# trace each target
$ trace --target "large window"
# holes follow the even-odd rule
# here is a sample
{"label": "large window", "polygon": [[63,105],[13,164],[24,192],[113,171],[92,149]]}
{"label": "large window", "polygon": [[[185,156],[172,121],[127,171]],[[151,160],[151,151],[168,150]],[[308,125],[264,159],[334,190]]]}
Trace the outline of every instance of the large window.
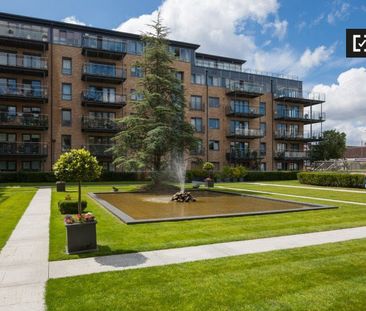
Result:
{"label": "large window", "polygon": [[71,101],[72,99],[72,85],[68,83],[62,83],[62,100],[64,100]]}
{"label": "large window", "polygon": [[249,113],[249,102],[246,100],[232,100],[230,103],[230,107],[232,112],[237,113]]}
{"label": "large window", "polygon": [[266,123],[265,122],[261,122],[260,125],[260,130],[262,135],[266,135]]}
{"label": "large window", "polygon": [[131,69],[131,76],[134,77],[143,77],[143,68],[139,66],[132,66]]}
{"label": "large window", "polygon": [[209,118],[209,128],[212,129],[219,129],[220,127],[220,120],[216,118]]}
{"label": "large window", "polygon": [[203,132],[203,129],[202,118],[191,118],[191,124],[196,132]]}
{"label": "large window", "polygon": [[266,143],[260,143],[260,154],[261,156],[265,156],[266,154]]}
{"label": "large window", "polygon": [[61,151],[64,152],[68,152],[71,148],[71,135],[62,135],[61,138]]}
{"label": "large window", "polygon": [[127,45],[127,52],[131,54],[136,54],[141,55],[143,52],[143,43],[141,41],[133,40],[128,40]]}
{"label": "large window", "polygon": [[203,97],[199,96],[192,95],[191,98],[191,102],[190,106],[191,110],[197,110],[202,111],[203,109],[202,98]]}
{"label": "large window", "polygon": [[58,44],[76,46],[81,46],[81,39],[82,37],[80,32],[73,31],[69,30],[58,29],[54,29],[53,34],[53,39],[54,43]]}
{"label": "large window", "polygon": [[171,46],[169,48],[171,52],[174,56],[176,59],[187,62],[190,62],[191,58],[190,54],[191,56],[190,50],[189,50],[185,48],[175,47]]}
{"label": "large window", "polygon": [[62,109],[61,112],[61,122],[62,126],[66,126],[70,127],[72,123],[72,113],[70,109]]}
{"label": "large window", "polygon": [[199,74],[192,74],[191,77],[191,83],[194,84],[201,84],[201,85],[205,84],[205,75]]}
{"label": "large window", "polygon": [[264,102],[260,102],[259,111],[260,114],[265,115],[266,115],[266,103]]}
{"label": "large window", "polygon": [[70,58],[64,58],[66,57],[62,58],[62,74],[67,75],[71,75],[72,73],[72,59]]}
{"label": "large window", "polygon": [[220,144],[218,140],[209,140],[209,150],[218,151],[220,148]]}
{"label": "large window", "polygon": [[32,160],[34,161],[22,161],[22,170],[29,171],[40,171],[41,169],[41,161],[37,160]]}
{"label": "large window", "polygon": [[218,108],[220,105],[220,101],[219,97],[209,97],[209,107],[214,108]]}
{"label": "large window", "polygon": [[208,80],[207,82],[209,86],[221,87],[219,86],[221,86],[220,79],[221,81],[220,77],[210,76],[209,75]]}
{"label": "large window", "polygon": [[16,171],[16,161],[0,161],[0,171]]}
{"label": "large window", "polygon": [[131,89],[130,92],[130,99],[134,101],[140,101],[144,99],[144,98],[143,94],[134,89]]}

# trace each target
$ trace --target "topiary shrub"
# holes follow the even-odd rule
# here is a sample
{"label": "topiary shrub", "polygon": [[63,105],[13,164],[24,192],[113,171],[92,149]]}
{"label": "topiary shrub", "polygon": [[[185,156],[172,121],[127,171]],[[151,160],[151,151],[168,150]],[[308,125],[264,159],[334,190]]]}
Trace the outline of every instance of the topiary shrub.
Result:
{"label": "topiary shrub", "polygon": [[297,177],[300,183],[305,184],[324,186],[339,187],[364,188],[365,175],[361,174],[335,173],[332,172],[302,172],[298,173]]}
{"label": "topiary shrub", "polygon": [[[78,214],[78,201],[66,200],[62,201],[59,201],[58,203],[58,207],[61,214]],[[86,209],[87,205],[87,202],[84,200],[81,201],[81,206],[82,212]]]}

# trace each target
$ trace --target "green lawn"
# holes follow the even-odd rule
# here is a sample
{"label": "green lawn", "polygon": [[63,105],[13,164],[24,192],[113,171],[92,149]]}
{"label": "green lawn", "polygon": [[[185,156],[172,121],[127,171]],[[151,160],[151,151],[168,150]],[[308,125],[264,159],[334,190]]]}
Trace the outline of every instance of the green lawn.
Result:
{"label": "green lawn", "polygon": [[2,249],[25,210],[29,204],[35,193],[37,189],[36,188],[28,187],[21,188],[17,187],[1,187],[0,190],[0,231],[0,250]]}
{"label": "green lawn", "polygon": [[366,301],[366,240],[356,240],[354,241],[288,250],[234,257],[183,264],[89,275],[69,278],[48,280],[46,298],[48,310],[125,310],[208,310],[285,311],[321,311],[325,310],[344,311],[359,311],[365,309]]}
{"label": "green lawn", "polygon": [[[51,217],[50,240],[50,260],[57,260],[122,253],[197,245],[229,241],[250,239],[291,234],[361,226],[366,225],[366,206],[361,206],[346,204],[337,204],[340,209],[271,215],[198,220],[130,225],[124,224],[91,199],[86,196],[87,191],[110,191],[112,186],[88,185],[83,188],[83,196],[88,202],[88,210],[94,212],[98,221],[97,230],[99,249],[99,253],[88,253],[80,255],[65,255],[65,229],[63,223],[63,216],[57,211],[57,202],[65,197],[65,193],[59,193],[53,192]],[[365,202],[365,194],[353,194],[341,192],[332,192],[321,190],[314,190],[274,187],[270,185],[266,186],[251,185],[243,183],[231,183],[222,185],[244,189],[259,190],[301,195],[308,195],[314,197]],[[287,198],[293,200],[329,204],[324,201]],[[127,191],[133,189],[135,185],[125,185],[120,186],[121,190]],[[276,197],[284,199],[284,197],[273,195],[263,195],[267,197]],[[76,191],[75,187],[68,187],[69,190]],[[76,199],[76,192],[71,192]]]}

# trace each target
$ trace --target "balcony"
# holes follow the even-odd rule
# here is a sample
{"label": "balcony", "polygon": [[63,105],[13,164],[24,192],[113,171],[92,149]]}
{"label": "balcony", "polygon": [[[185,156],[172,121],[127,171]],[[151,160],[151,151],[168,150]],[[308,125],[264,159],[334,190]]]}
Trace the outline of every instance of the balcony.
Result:
{"label": "balcony", "polygon": [[276,151],[274,157],[275,159],[284,160],[306,160],[310,158],[310,156],[309,152],[305,151]]}
{"label": "balcony", "polygon": [[301,122],[305,124],[311,124],[323,122],[325,121],[325,113],[315,112],[310,113],[310,112],[306,113],[285,109],[287,110],[283,110],[277,111],[276,110],[274,118],[275,120],[292,121],[296,121]]}
{"label": "balcony", "polygon": [[10,53],[0,52],[0,72],[6,73],[17,74],[29,75],[36,76],[48,76],[48,70],[47,59],[42,57],[34,56],[30,56],[18,55],[14,53]]}
{"label": "balcony", "polygon": [[16,113],[0,112],[0,128],[5,129],[23,129],[40,130],[44,130],[48,129],[48,117],[47,115],[27,113]]}
{"label": "balcony", "polygon": [[8,86],[0,83],[0,99],[4,100],[19,101],[46,103],[48,102],[47,87],[33,87],[28,84],[17,84],[14,86]]}
{"label": "balcony", "polygon": [[236,83],[229,86],[226,91],[226,95],[232,97],[238,97],[253,98],[261,96],[264,94],[264,90],[262,86],[256,84],[246,83],[242,84]]}
{"label": "balcony", "polygon": [[230,163],[239,163],[246,162],[259,159],[262,158],[257,151],[255,151],[247,149],[239,149],[231,148],[226,154],[226,160]]}
{"label": "balcony", "polygon": [[120,131],[121,130],[121,126],[119,126],[117,122],[113,119],[101,118],[95,118],[87,116],[83,116],[81,120],[82,122],[82,131],[87,132],[98,132],[115,133]]}
{"label": "balcony", "polygon": [[88,90],[84,90],[81,94],[81,101],[83,106],[97,107],[106,108],[124,108],[122,107],[126,105],[126,97],[125,95],[115,94],[106,94],[106,93],[102,91]]}
{"label": "balcony", "polygon": [[259,129],[240,128],[236,128],[234,129],[230,129],[227,135],[227,138],[236,139],[250,139],[261,138],[265,136],[263,132]]}
{"label": "balcony", "polygon": [[48,147],[47,143],[39,142],[0,142],[0,156],[15,157],[13,156],[20,157],[46,157],[48,154]]}
{"label": "balcony", "polygon": [[301,104],[305,106],[310,106],[320,104],[325,102],[325,94],[321,93],[311,92],[303,92],[298,90],[290,89],[281,89],[276,91],[274,95],[274,99],[277,101]]}
{"label": "balcony", "polygon": [[264,114],[259,112],[258,108],[256,107],[237,107],[229,105],[225,107],[226,111],[226,116],[230,117],[243,118],[259,118],[264,116]]}
{"label": "balcony", "polygon": [[127,51],[127,47],[126,42],[121,41],[108,38],[102,38],[90,37],[84,36],[82,43],[82,53],[84,56],[91,57],[103,58],[107,59],[120,60],[126,55]]}
{"label": "balcony", "polygon": [[112,158],[112,152],[107,150],[109,149],[114,145],[112,144],[90,144],[82,147],[86,148],[85,149],[89,150],[91,154],[97,157],[102,158]]}
{"label": "balcony", "polygon": [[322,134],[320,133],[305,133],[286,131],[276,131],[275,134],[275,139],[279,140],[290,141],[312,142],[314,142],[322,140]]}
{"label": "balcony", "polygon": [[83,65],[82,72],[82,81],[99,82],[117,84],[121,84],[126,78],[126,70],[121,67],[117,67],[113,65],[107,65],[91,63],[87,63]]}
{"label": "balcony", "polygon": [[193,156],[201,156],[205,155],[205,148],[201,146],[198,148],[194,149],[190,151],[190,155]]}
{"label": "balcony", "polygon": [[43,51],[48,49],[48,39],[49,37],[47,28],[32,29],[30,26],[26,25],[15,24],[9,25],[0,24],[0,44],[9,47],[14,47],[30,49],[39,50]]}

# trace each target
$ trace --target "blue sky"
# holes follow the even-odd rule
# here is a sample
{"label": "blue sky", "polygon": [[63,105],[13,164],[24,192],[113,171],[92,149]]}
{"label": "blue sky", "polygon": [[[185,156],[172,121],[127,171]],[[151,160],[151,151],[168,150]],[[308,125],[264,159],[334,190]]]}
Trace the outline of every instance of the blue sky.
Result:
{"label": "blue sky", "polygon": [[200,51],[247,59],[246,68],[297,75],[304,83],[304,88],[326,93],[327,99],[324,109],[327,113],[325,128],[336,128],[346,132],[349,144],[359,144],[361,140],[366,140],[366,59],[346,59],[345,54],[345,28],[366,28],[366,1],[358,0],[240,0],[167,0],[163,1],[151,0],[91,0],[77,1],[15,0],[7,1],[1,0],[1,11],[11,13],[56,20],[65,20],[110,29],[139,33],[147,29],[145,25],[151,22],[160,7],[164,22],[171,30],[171,38],[201,44]]}

